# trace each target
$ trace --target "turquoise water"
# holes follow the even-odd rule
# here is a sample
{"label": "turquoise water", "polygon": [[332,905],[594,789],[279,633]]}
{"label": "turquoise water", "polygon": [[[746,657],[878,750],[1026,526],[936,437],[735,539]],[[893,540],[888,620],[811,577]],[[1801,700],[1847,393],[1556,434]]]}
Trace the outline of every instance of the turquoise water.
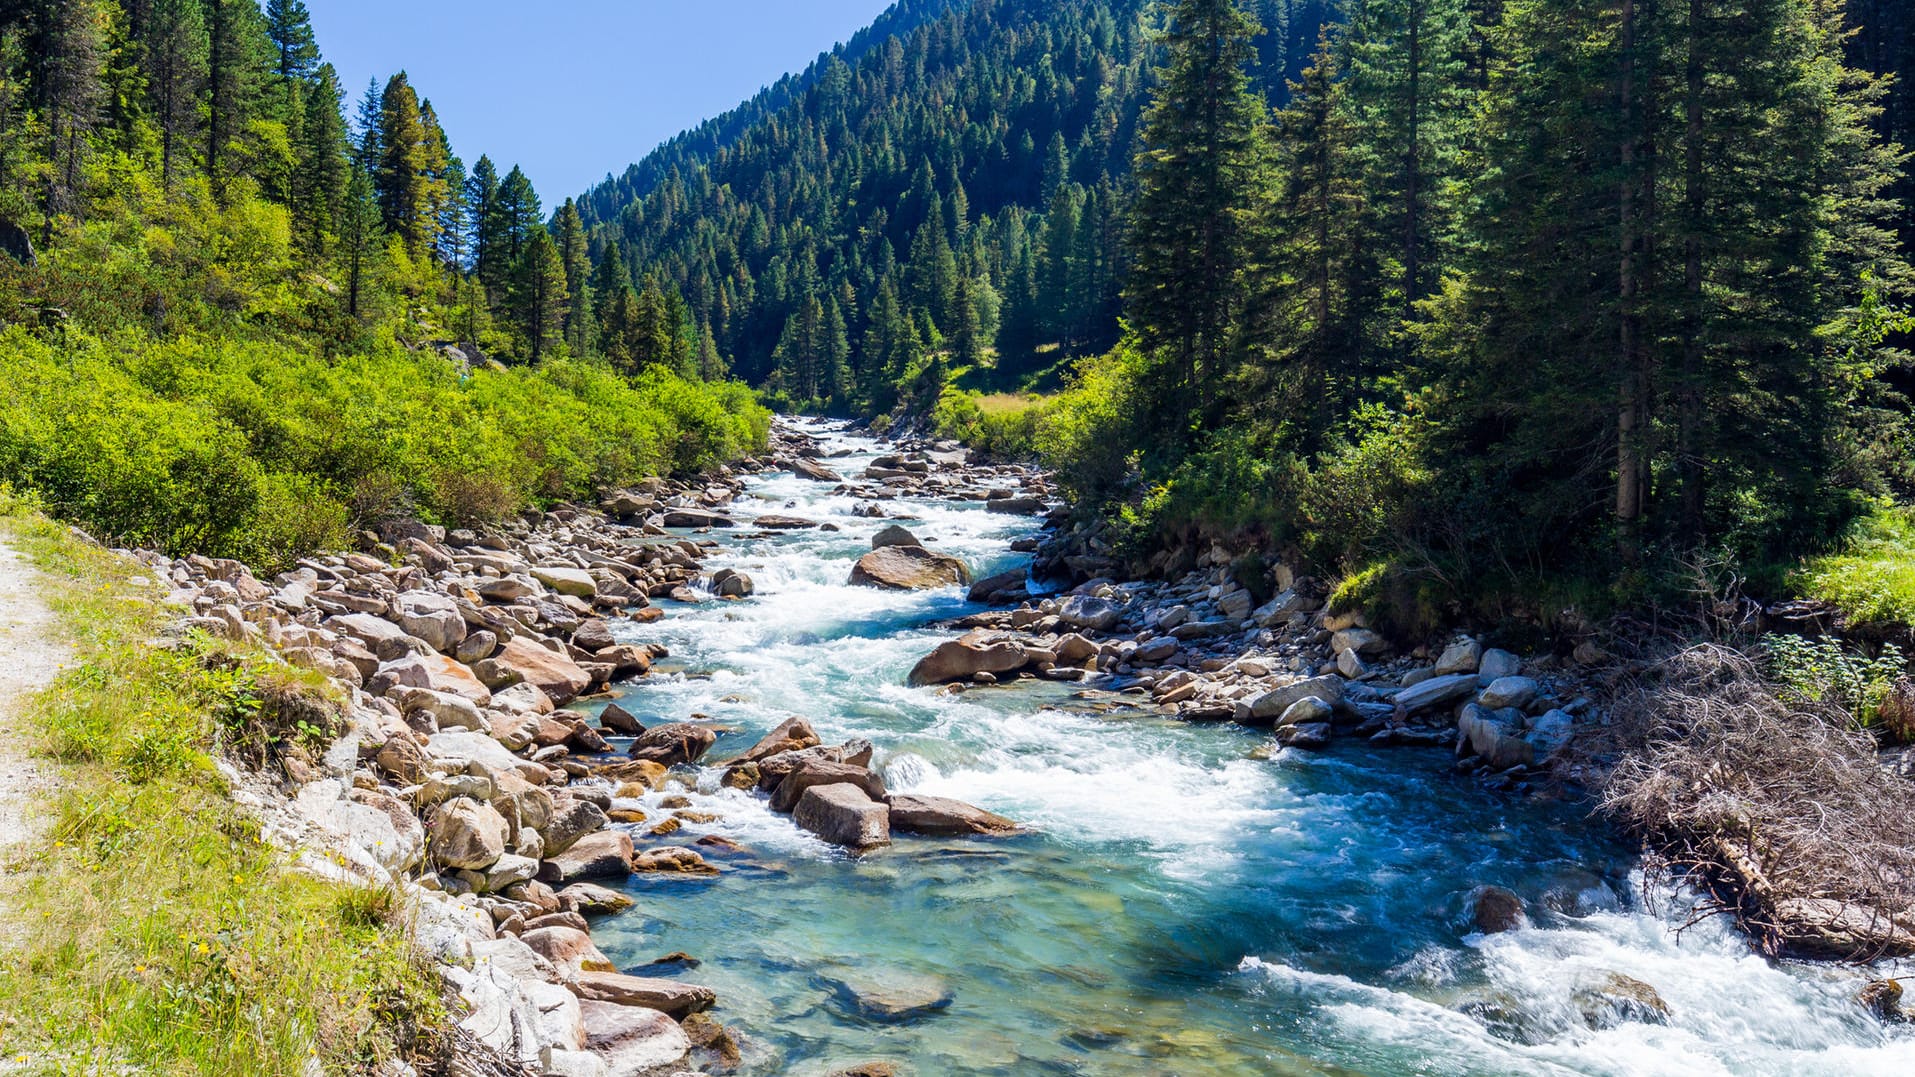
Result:
{"label": "turquoise water", "polygon": [[[911,664],[948,635],[921,626],[969,610],[959,591],[903,595],[845,586],[850,566],[883,522],[860,519],[824,485],[781,474],[756,480],[739,513],[777,512],[837,523],[842,531],[732,538],[712,568],[733,566],[754,576],[759,593],[747,602],[678,607],[662,623],[629,629],[631,639],[666,642],[673,657],[620,702],[649,723],[701,717],[725,731],[708,759],[725,760],[793,713],[809,718],[828,742],[868,737],[891,789],[956,796],[1031,824],[1034,833],[1000,840],[913,839],[856,860],[801,833],[756,796],[718,788],[716,769],[698,776],[692,807],[723,817],[644,844],[686,844],[713,833],[741,844],[716,879],[634,877],[635,910],[594,927],[599,946],[628,969],[680,950],[702,961],[683,976],[720,992],[718,1016],[746,1042],[746,1073],[811,1075],[867,1059],[892,1059],[913,1074],[1903,1074],[1915,1071],[1915,1039],[1886,1031],[1847,1001],[1873,972],[1765,964],[1713,922],[1675,936],[1675,920],[1644,907],[1630,852],[1586,824],[1582,805],[1509,800],[1450,774],[1447,752],[1340,745],[1328,753],[1249,758],[1265,737],[1233,726],[1192,726],[1075,699],[1076,686],[1040,685],[948,695],[902,686]],[[972,504],[888,502],[922,538],[986,573],[1018,564],[1008,545],[1032,526]],[[1591,1030],[1571,996],[1612,972],[1649,982],[1669,1005],[1668,1022]],[[930,980],[949,1004],[901,1021],[874,1021],[854,1005],[844,983],[868,978]],[[1532,927],[1487,938],[1466,933],[1464,901],[1478,884],[1510,886],[1530,903]],[[857,454],[832,465],[854,474],[880,451],[873,442],[833,432],[830,442]]]}

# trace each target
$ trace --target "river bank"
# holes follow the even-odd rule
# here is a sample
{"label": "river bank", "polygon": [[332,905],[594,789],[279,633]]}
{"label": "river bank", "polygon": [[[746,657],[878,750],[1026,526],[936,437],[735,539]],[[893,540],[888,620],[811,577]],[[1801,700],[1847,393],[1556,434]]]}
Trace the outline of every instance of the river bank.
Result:
{"label": "river bank", "polygon": [[[1315,625],[1309,581],[1288,580],[1290,596],[1248,609],[1219,564],[1172,584],[1101,582],[1074,596],[1030,595],[1027,612],[981,610],[960,586],[891,591],[848,582],[881,530],[896,526],[1013,598],[1040,538],[1043,477],[804,424],[781,433],[781,457],[697,484],[657,484],[485,536],[390,528],[378,557],[323,558],[268,585],[228,563],[149,561],[196,606],[195,629],[260,642],[335,679],[354,727],[327,752],[279,751],[270,780],[242,786],[317,869],[360,880],[406,878],[418,927],[467,1005],[466,1034],[534,1072],[823,1072],[1016,1073],[1322,1072],[1327,1065],[1386,1072],[1432,1050],[1455,1072],[1890,1072],[1906,1043],[1852,1001],[1865,973],[1761,962],[1717,924],[1684,935],[1642,902],[1633,854],[1586,824],[1587,807],[1539,793],[1557,719],[1600,721],[1568,672],[1464,643],[1384,662],[1358,625]],[[912,837],[849,858],[719,764],[790,737],[796,717],[825,745],[851,744],[891,795],[957,798],[1023,825],[993,837]],[[964,689],[906,686],[954,631],[977,631],[965,654],[1014,646]],[[1472,700],[1484,708],[1485,736],[1462,767],[1428,711]],[[1495,766],[1498,790],[1468,772]],[[1752,1012],[1788,1015],[1753,1028]]]}

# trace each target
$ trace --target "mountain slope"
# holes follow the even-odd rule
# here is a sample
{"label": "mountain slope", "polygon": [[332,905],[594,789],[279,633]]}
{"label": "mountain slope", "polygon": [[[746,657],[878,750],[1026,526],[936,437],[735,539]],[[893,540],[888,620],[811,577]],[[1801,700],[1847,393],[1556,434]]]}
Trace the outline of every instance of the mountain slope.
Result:
{"label": "mountain slope", "polygon": [[[796,402],[889,411],[940,362],[976,363],[996,350],[1006,372],[1036,367],[1055,355],[1099,350],[1115,339],[1119,272],[1116,218],[1153,69],[1149,0],[905,0],[852,42],[731,113],[682,136],[579,201],[597,254],[614,242],[633,273],[653,273],[680,290],[694,321],[707,325],[740,374],[782,390]],[[1327,12],[1324,0],[1263,0],[1260,79],[1273,98],[1299,69]]]}

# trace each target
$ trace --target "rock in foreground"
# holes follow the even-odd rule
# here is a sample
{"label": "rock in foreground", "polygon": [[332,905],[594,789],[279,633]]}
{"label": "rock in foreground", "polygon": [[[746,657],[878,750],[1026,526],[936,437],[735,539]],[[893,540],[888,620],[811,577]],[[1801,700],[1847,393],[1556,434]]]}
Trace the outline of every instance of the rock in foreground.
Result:
{"label": "rock in foreground", "polygon": [[871,799],[862,789],[849,783],[809,787],[797,802],[793,815],[794,822],[827,842],[857,850],[890,844],[889,813],[886,806]]}
{"label": "rock in foreground", "polygon": [[1020,829],[1013,820],[954,799],[908,794],[896,794],[890,798],[889,817],[892,828],[903,832],[934,836],[999,835],[1015,833]]}
{"label": "rock in foreground", "polygon": [[926,590],[952,586],[968,586],[971,581],[970,573],[964,564],[956,558],[936,553],[919,546],[899,546],[881,547],[863,556],[857,563],[850,576],[850,584],[898,590]]}

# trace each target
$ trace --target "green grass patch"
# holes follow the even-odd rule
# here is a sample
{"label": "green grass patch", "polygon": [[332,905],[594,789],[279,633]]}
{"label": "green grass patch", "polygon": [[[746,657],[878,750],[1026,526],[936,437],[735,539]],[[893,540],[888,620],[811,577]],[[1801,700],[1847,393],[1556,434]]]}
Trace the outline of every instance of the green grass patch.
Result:
{"label": "green grass patch", "polygon": [[1896,626],[1907,629],[1915,626],[1915,510],[1897,507],[1883,507],[1855,522],[1842,546],[1834,553],[1808,558],[1792,576],[1789,585],[1799,596],[1827,601],[1840,608],[1852,624],[1860,626]]}
{"label": "green grass patch", "polygon": [[324,883],[295,871],[231,800],[211,758],[216,746],[257,734],[275,696],[313,691],[300,677],[252,652],[155,645],[167,615],[132,567],[13,502],[0,489],[0,533],[30,557],[47,579],[46,597],[76,648],[76,660],[31,707],[37,753],[53,761],[61,786],[45,798],[46,832],[22,863],[10,864],[0,976],[0,1056],[35,1073],[116,1072],[121,1067],[154,1074],[289,1075],[318,1062],[325,1072],[357,1071],[388,1058],[429,1057],[444,1021],[434,975],[390,924],[395,894]]}

